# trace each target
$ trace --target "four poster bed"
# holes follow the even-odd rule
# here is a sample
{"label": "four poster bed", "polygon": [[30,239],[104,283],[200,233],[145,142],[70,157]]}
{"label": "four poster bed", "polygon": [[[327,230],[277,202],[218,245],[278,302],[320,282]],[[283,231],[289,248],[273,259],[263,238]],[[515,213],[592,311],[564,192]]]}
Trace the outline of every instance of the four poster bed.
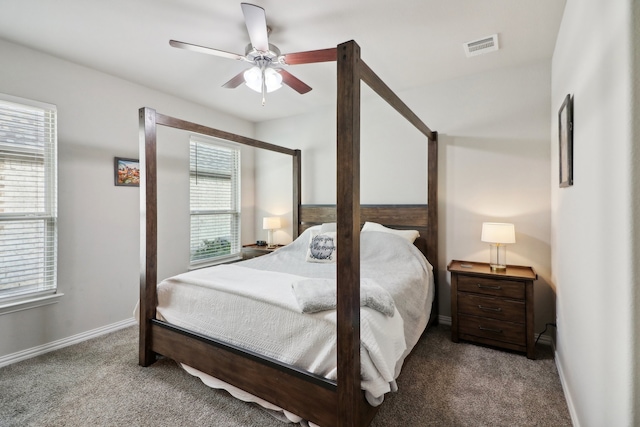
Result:
{"label": "four poster bed", "polygon": [[[412,341],[406,348],[399,346],[388,369],[395,379],[401,365],[427,324],[437,321],[437,297],[434,279],[437,275],[437,133],[430,130],[361,60],[359,46],[352,40],[327,51],[327,60],[337,60],[338,99],[337,112],[337,206],[301,205],[301,152],[162,115],[149,108],[140,109],[141,223],[141,265],[139,319],[139,365],[151,365],[159,355],[168,357],[205,376],[215,378],[320,426],[364,426],[370,423],[378,409],[369,402],[379,397],[364,387],[369,365],[384,365],[362,347],[380,346],[383,354],[398,341],[367,342],[371,333],[370,325],[380,323],[378,329],[385,335],[394,328],[399,328],[403,346],[407,331],[411,328]],[[251,346],[214,338],[201,327],[189,328],[171,320],[170,310],[164,310],[165,281],[157,285],[157,232],[156,129],[158,125],[181,129],[291,156],[293,165],[293,206],[294,242],[270,255],[236,264],[212,268],[231,276],[238,272],[251,270],[260,274],[260,282],[298,280],[286,265],[317,271],[328,268],[326,264],[311,267],[303,261],[296,264],[297,251],[304,250],[310,235],[329,223],[335,223],[336,261],[332,266],[337,304],[335,309],[319,313],[294,315],[329,319],[335,345],[327,353],[336,365],[332,376],[321,369],[310,369],[309,365],[294,366],[266,353],[253,350]],[[360,81],[366,83],[423,134],[428,139],[428,205],[360,205]],[[415,269],[420,274],[427,274],[418,281],[432,283],[431,288],[425,286],[419,299],[430,306],[408,309],[401,300],[414,300],[412,289],[421,288],[410,281],[394,284],[399,291],[391,294],[391,312],[385,315],[368,307],[361,307],[361,298],[367,275],[375,274],[390,277],[407,275],[376,271],[380,250],[371,250],[372,245],[383,245],[398,255],[397,268]],[[376,223],[395,229],[416,230],[420,233],[416,240],[399,238],[393,233],[361,232],[361,225],[366,222]],[[204,273],[189,272],[185,283],[177,284],[170,292],[178,292],[186,285],[199,285]],[[282,293],[275,305],[285,306],[285,316],[294,316],[286,301],[293,298]],[[414,327],[408,317],[421,318]],[[271,267],[280,256],[280,267]],[[310,276],[325,277],[327,269],[323,272]],[[291,290],[291,282],[285,288]]]}

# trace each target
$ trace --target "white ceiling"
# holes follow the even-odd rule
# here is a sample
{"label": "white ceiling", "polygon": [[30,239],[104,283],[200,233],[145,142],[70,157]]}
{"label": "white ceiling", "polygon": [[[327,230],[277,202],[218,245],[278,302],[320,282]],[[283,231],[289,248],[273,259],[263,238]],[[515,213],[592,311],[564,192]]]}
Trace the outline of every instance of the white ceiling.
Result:
{"label": "white ceiling", "polygon": [[[225,89],[220,86],[247,67],[246,63],[169,47],[168,40],[173,39],[242,54],[249,41],[239,0],[0,0],[0,37],[50,54],[256,122],[297,114],[315,107],[335,103],[335,64],[328,63],[291,66],[287,69],[314,89],[303,96],[287,87],[267,95],[267,104],[262,108],[260,95],[243,85],[235,89]],[[272,28],[269,41],[285,53],[327,48],[352,39],[360,45],[363,59],[396,93],[440,80],[543,60],[550,60],[566,0],[273,0],[256,0],[252,2],[266,9],[267,24]],[[495,34],[499,35],[500,51],[466,59],[463,43]]]}

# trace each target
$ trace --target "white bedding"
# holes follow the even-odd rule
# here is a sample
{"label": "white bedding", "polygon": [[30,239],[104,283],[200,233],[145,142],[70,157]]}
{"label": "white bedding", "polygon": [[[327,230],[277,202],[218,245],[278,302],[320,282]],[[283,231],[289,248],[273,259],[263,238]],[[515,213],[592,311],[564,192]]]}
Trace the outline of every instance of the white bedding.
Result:
{"label": "white bedding", "polygon": [[[303,314],[292,291],[292,285],[307,278],[333,279],[336,273],[336,264],[309,263],[305,261],[310,229],[291,244],[265,256],[230,265],[224,265],[192,271],[162,281],[158,286],[158,316],[169,322],[230,343],[332,379],[336,379],[336,311],[330,310]],[[361,237],[361,278],[373,280],[391,294],[395,303],[394,316],[389,316],[368,307],[361,307],[361,341],[362,387],[369,402],[373,405],[381,404],[385,393],[396,390],[395,382],[405,357],[411,351],[427,324],[434,294],[432,269],[422,254],[412,244],[397,236],[379,232],[362,232]],[[275,410],[273,406],[192,368],[184,367],[191,373],[198,376],[208,385],[229,390],[233,395],[244,400],[255,401]],[[290,420],[296,422],[300,420],[296,415],[284,413]]]}

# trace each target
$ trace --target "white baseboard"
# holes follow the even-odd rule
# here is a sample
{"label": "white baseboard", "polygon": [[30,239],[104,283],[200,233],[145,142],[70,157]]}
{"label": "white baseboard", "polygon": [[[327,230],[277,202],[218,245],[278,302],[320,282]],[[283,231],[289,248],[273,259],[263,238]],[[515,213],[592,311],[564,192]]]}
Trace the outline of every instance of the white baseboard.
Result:
{"label": "white baseboard", "polygon": [[541,344],[549,346],[554,347],[554,343],[550,335],[535,334],[535,339],[539,341],[536,341]]}
{"label": "white baseboard", "polygon": [[6,366],[11,364],[37,356],[78,343],[112,332],[137,324],[137,322],[133,317],[126,320],[88,331],[66,338],[28,349],[0,357],[0,367]]}
{"label": "white baseboard", "polygon": [[439,314],[438,319],[439,324],[450,326],[451,326],[451,321],[452,321],[450,316],[446,316],[440,315]]}
{"label": "white baseboard", "polygon": [[580,427],[580,425],[576,410],[572,399],[570,391],[566,383],[565,378],[564,371],[554,343],[553,344],[554,354],[554,358],[557,369],[562,387],[563,391],[570,415],[573,427]]}

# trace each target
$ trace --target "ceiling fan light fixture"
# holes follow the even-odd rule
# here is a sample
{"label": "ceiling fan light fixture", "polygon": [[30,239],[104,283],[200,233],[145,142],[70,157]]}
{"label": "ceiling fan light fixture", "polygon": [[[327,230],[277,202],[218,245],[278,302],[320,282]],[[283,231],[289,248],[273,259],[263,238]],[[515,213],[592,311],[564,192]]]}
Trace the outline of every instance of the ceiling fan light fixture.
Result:
{"label": "ceiling fan light fixture", "polygon": [[[259,93],[262,93],[262,85],[263,73],[260,67],[256,66],[245,71],[244,74],[245,84],[251,89]],[[282,76],[278,72],[271,68],[266,68],[264,71],[264,79],[267,93],[280,89],[282,86]]]}
{"label": "ceiling fan light fixture", "polygon": [[245,84],[251,89],[257,92],[261,92],[261,71],[259,67],[253,67],[246,70],[243,75],[244,75]]}
{"label": "ceiling fan light fixture", "polygon": [[281,88],[283,79],[281,74],[272,68],[266,69],[264,74],[265,82],[267,88],[267,92],[271,92],[277,90]]}

